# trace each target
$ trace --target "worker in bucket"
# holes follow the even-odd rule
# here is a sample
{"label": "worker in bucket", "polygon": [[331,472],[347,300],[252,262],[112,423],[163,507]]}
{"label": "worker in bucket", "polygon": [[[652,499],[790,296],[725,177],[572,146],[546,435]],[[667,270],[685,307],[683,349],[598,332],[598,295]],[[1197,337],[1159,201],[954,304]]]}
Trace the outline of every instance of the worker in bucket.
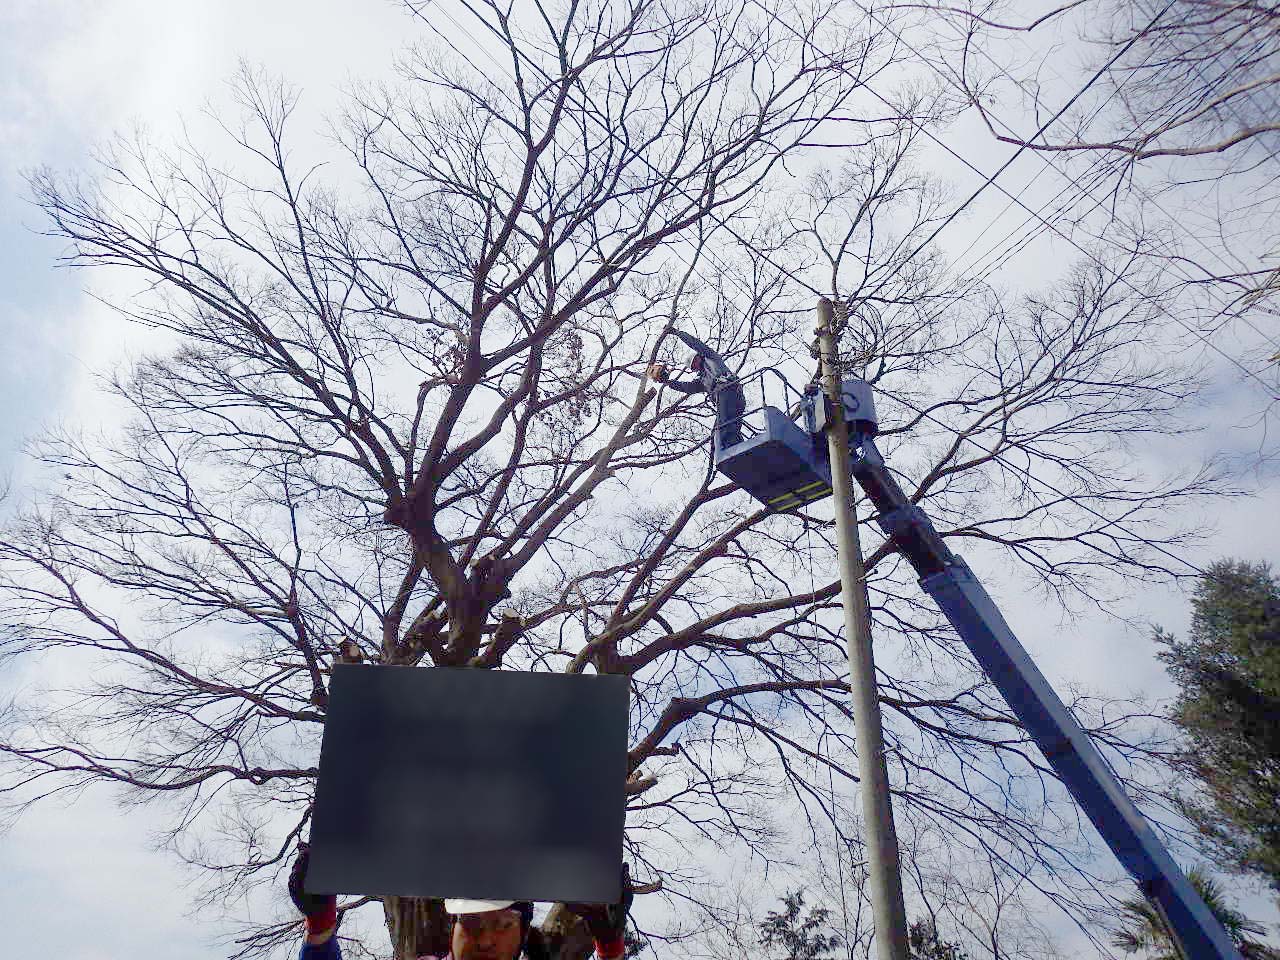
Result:
{"label": "worker in bucket", "polygon": [[673,334],[691,348],[695,353],[688,368],[697,375],[697,379],[686,381],[670,380],[667,363],[653,363],[648,369],[648,377],[686,394],[705,393],[714,401],[717,411],[717,429],[718,449],[723,450],[740,442],[742,438],[742,420],[745,410],[745,401],[742,386],[719,354],[697,338],[674,329]]}
{"label": "worker in bucket", "polygon": [[[442,956],[423,956],[418,960],[516,960],[522,956],[537,960],[546,956],[545,948],[537,949],[540,942],[530,943],[533,907],[530,901],[447,899],[443,902],[451,922],[449,953]],[[306,844],[301,844],[290,874],[288,888],[292,901],[305,917],[307,934],[298,960],[341,960],[342,954],[336,935],[339,920],[335,895],[307,893],[305,886],[310,851]],[[596,956],[602,960],[615,960],[624,956],[623,932],[633,895],[627,868],[624,864],[621,900],[615,904],[566,904],[567,909],[584,919],[595,942]]]}

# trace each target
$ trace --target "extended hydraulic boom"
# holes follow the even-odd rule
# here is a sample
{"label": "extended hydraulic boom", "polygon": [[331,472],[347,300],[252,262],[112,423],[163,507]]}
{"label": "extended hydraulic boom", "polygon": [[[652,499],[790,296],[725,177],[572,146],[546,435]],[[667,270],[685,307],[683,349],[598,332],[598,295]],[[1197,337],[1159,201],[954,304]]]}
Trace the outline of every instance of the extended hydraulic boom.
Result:
{"label": "extended hydraulic boom", "polygon": [[[1168,923],[1186,960],[1242,960],[1240,954],[1126,793],[1095,746],[1027,654],[986,591],[963,560],[951,552],[922,509],[908,499],[886,467],[874,441],[877,425],[870,385],[850,377],[842,385],[844,417],[850,432],[851,474],[875,507],[878,526],[919,574],[921,586],[935,601],[986,672],[1101,836]],[[804,430],[778,409],[766,406],[763,427],[732,448],[717,451],[716,466],[772,509],[788,510],[830,492],[830,469],[817,450],[826,446],[822,435],[832,422],[823,395],[814,386],[804,395]],[[799,438],[806,435],[813,444],[812,456],[804,457]]]}
{"label": "extended hydraulic boom", "polygon": [[1239,952],[1133,804],[1094,745],[1031,660],[990,597],[963,560],[949,550],[921,508],[910,503],[887,470],[871,436],[854,433],[852,475],[876,507],[878,524],[919,574],[922,588],[932,596],[1115,855],[1137,882],[1144,894],[1162,911],[1188,959],[1240,960]]}

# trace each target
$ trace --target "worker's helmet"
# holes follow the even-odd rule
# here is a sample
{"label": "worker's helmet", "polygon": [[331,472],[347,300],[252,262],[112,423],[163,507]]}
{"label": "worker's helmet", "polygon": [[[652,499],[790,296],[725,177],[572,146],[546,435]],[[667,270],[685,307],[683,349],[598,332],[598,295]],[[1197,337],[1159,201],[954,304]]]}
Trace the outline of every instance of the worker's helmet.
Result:
{"label": "worker's helmet", "polygon": [[486,900],[449,898],[444,900],[445,909],[447,913],[454,916],[492,911],[516,907],[515,901],[503,900]]}

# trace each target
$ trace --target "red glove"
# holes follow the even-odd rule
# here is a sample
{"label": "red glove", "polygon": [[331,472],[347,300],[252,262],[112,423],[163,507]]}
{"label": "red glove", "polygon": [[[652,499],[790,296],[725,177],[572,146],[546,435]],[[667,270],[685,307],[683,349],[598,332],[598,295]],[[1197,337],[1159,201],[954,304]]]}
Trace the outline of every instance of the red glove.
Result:
{"label": "red glove", "polygon": [[299,852],[294,862],[289,876],[288,887],[291,898],[298,909],[305,917],[308,936],[323,933],[337,926],[336,894],[314,894],[306,892],[305,885],[306,875],[309,863],[309,844],[299,843]]}
{"label": "red glove", "polygon": [[631,884],[628,865],[624,863],[622,871],[621,894],[620,900],[614,904],[565,903],[565,908],[583,918],[595,941],[597,953],[602,960],[613,960],[624,956],[624,935],[628,914],[634,898],[634,891]]}

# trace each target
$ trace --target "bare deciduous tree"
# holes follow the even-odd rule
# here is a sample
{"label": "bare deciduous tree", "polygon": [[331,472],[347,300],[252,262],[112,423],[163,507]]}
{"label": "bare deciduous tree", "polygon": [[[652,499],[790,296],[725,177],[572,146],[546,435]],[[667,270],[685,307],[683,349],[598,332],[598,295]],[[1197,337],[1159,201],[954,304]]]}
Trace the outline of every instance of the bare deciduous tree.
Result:
{"label": "bare deciduous tree", "polygon": [[[1020,23],[992,6],[980,11],[938,6],[958,27],[961,54],[951,68],[968,100],[997,140],[1038,152],[1079,188],[1081,199],[1126,219],[1165,225],[1163,241],[1148,251],[1163,260],[1163,273],[1193,315],[1188,322],[1202,332],[1203,343],[1266,389],[1269,402],[1279,393],[1271,367],[1280,359],[1274,316],[1280,281],[1280,236],[1274,228],[1280,204],[1280,129],[1274,107],[1280,88],[1280,9],[1274,4],[1228,0],[1144,0],[1140,3],[1072,0],[1031,22]],[[1032,43],[1043,34],[1046,42],[1022,63],[991,58],[984,40],[1013,33]],[[1073,33],[1089,52],[1078,74],[1047,76]],[[1008,116],[1008,105],[1017,103],[1046,124],[1034,134]],[[1103,220],[1091,230],[1100,236],[1117,234],[1115,222]],[[1116,209],[1121,195],[1130,202]]]}
{"label": "bare deciduous tree", "polygon": [[[1219,0],[1160,0],[1119,4],[1101,0],[1068,3],[1031,23],[1016,24],[954,8],[943,9],[968,21],[972,36],[983,29],[1036,31],[1068,16],[1088,18],[1094,39],[1103,41],[1110,88],[1125,114],[1114,123],[1116,137],[1092,141],[1047,141],[1031,144],[1035,149],[1061,152],[1100,150],[1121,153],[1135,160],[1220,154],[1242,145],[1260,146],[1264,154],[1271,152],[1270,136],[1280,132],[1272,110],[1280,84],[1280,9],[1273,4]],[[994,136],[1011,144],[1024,142],[1005,134],[985,111],[980,97],[974,99]]]}
{"label": "bare deciduous tree", "polygon": [[[14,517],[0,542],[5,653],[74,653],[90,670],[80,692],[13,706],[0,742],[11,809],[100,782],[119,785],[128,801],[172,800],[168,844],[208,877],[201,904],[225,904],[279,875],[307,824],[331,663],[353,653],[382,664],[626,673],[633,680],[627,849],[640,882],[676,903],[698,904],[697,850],[729,845],[766,862],[779,855],[777,805],[848,834],[850,788],[857,770],[837,615],[830,508],[772,516],[716,476],[708,461],[709,410],[644,382],[647,363],[672,355],[671,327],[696,329],[743,371],[790,361],[807,341],[814,288],[850,304],[846,349],[880,391],[885,447],[906,488],[952,543],[1002,558],[1060,600],[1105,605],[1115,583],[1176,574],[1166,551],[1189,534],[1165,522],[1171,507],[1219,489],[1210,472],[1150,477],[1128,451],[1132,438],[1174,430],[1195,378],[1168,351],[1171,335],[1142,280],[1140,256],[1094,259],[1042,295],[1015,302],[960,286],[917,241],[941,218],[940,193],[912,164],[913,124],[860,106],[859,86],[892,66],[901,51],[871,24],[738,5],[597,2],[515,16],[493,4],[467,6],[501,73],[488,77],[423,51],[406,58],[402,86],[356,90],[340,140],[364,188],[345,192],[288,151],[293,94],[255,74],[241,78],[246,124],[230,127],[240,165],[218,165],[195,147],[163,150],[142,140],[117,143],[92,187],[39,172],[32,184],[73,264],[140,278],[145,289],[115,308],[172,341],[106,381],[131,416],[117,436],[53,432],[36,447],[54,479],[41,502]],[[1104,890],[1077,813],[1016,721],[890,551],[867,531],[897,810],[989,855],[1070,911],[1088,910]],[[1128,710],[1075,700],[1101,748],[1127,774],[1164,760]],[[439,946],[445,927],[440,902],[383,898],[381,906],[397,960]],[[787,169],[831,119],[862,134],[833,169]],[[566,960],[589,952],[584,932],[554,906],[543,930]],[[265,952],[298,936],[294,921],[246,929],[239,956]]]}

